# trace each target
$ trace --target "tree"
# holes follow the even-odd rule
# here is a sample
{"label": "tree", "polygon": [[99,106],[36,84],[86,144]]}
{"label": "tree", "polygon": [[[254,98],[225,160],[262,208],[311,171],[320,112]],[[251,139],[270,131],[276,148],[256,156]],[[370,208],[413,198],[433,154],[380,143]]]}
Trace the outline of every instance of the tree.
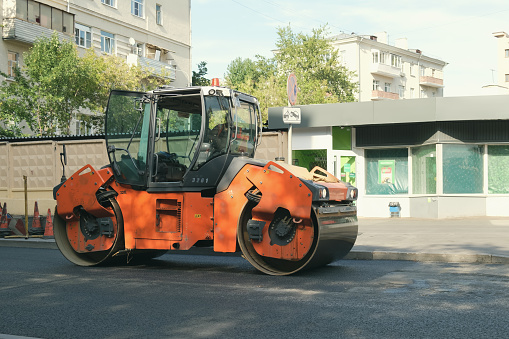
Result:
{"label": "tree", "polygon": [[331,44],[331,40],[326,37],[326,27],[313,30],[311,35],[293,33],[290,27],[278,28],[278,39],[276,43],[276,52],[272,58],[264,58],[256,55],[256,60],[236,58],[227,67],[226,79],[228,86],[252,94],[258,98],[264,119],[266,122],[269,107],[287,105],[286,81],[289,74],[294,73],[298,80],[299,94],[296,102],[300,105],[355,101],[356,84],[350,81],[354,74],[341,65],[338,53]]}
{"label": "tree", "polygon": [[[90,100],[90,86],[88,76],[80,66],[80,61],[74,44],[69,41],[60,42],[56,33],[50,38],[39,38],[24,58],[25,66],[22,73],[19,69],[15,70],[14,81],[10,82],[4,81],[1,86],[0,98],[2,103],[0,107],[2,121],[13,121],[16,127],[23,120],[36,135],[46,135],[55,133],[56,129],[59,128],[67,134],[72,116],[80,107],[89,108]],[[12,131],[18,135],[19,131],[14,127]]]}
{"label": "tree", "polygon": [[208,71],[207,66],[206,68],[207,63],[203,61],[201,61],[198,65],[197,63],[198,68],[198,72],[193,71],[192,74],[192,85],[195,86],[205,86],[210,85],[210,80],[206,78],[205,77]]}

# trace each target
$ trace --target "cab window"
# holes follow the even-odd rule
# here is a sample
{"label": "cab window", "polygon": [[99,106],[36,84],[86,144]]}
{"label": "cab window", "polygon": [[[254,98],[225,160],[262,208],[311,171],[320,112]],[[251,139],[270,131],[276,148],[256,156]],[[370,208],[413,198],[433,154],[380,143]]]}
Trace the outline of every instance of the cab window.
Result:
{"label": "cab window", "polygon": [[201,99],[200,95],[189,95],[190,96],[169,97],[163,97],[158,100],[156,111],[156,118],[154,152],[153,181],[160,182],[172,182],[182,180],[196,154],[199,142],[200,132],[202,122]]}
{"label": "cab window", "polygon": [[232,132],[232,137],[231,154],[242,155],[253,157],[255,148],[256,136],[256,128],[257,106],[251,103],[240,101],[240,106],[233,110],[232,111],[232,121],[234,126]]}

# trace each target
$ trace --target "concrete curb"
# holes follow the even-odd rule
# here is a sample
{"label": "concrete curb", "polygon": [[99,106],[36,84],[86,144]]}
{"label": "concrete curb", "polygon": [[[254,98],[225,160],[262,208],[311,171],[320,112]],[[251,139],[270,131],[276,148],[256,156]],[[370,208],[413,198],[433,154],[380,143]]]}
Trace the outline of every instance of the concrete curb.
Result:
{"label": "concrete curb", "polygon": [[0,247],[9,247],[32,248],[39,248],[54,249],[58,249],[54,239],[29,238],[29,239],[23,238],[13,238],[9,239],[0,239]]}
{"label": "concrete curb", "polygon": [[397,260],[408,261],[431,262],[456,263],[485,263],[492,264],[509,264],[509,257],[500,256],[488,254],[461,254],[447,253],[449,254],[425,253],[397,252],[379,251],[368,252],[359,251],[352,251],[343,259],[352,260]]}
{"label": "concrete curb", "polygon": [[[385,260],[406,261],[429,262],[456,263],[472,263],[495,264],[509,264],[509,257],[486,254],[458,254],[448,253],[450,254],[400,252],[378,251],[368,252],[370,251],[352,251],[343,259],[348,260]],[[40,248],[51,249],[59,249],[53,239],[28,238],[12,238],[10,239],[0,239],[0,247]],[[209,248],[194,248],[187,251],[183,251],[173,252],[177,254],[202,255],[223,256],[240,256],[240,253],[223,253],[215,252]]]}

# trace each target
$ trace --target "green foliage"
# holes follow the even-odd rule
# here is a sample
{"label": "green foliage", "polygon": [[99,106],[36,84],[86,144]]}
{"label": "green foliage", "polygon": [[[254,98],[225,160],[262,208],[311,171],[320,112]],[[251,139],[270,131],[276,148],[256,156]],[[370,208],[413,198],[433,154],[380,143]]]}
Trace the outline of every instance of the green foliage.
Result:
{"label": "green foliage", "polygon": [[[64,133],[68,132],[68,127],[73,113],[81,106],[88,108],[87,102],[82,99],[89,87],[86,83],[86,75],[81,68],[76,49],[72,42],[60,42],[55,33],[51,38],[39,38],[24,59],[26,65],[23,73],[19,70],[15,70],[14,82],[3,81],[1,88],[0,96],[2,104],[0,108],[2,121],[13,121],[17,127],[20,121],[25,120],[29,128],[37,135],[46,135],[55,133],[57,128],[61,128]],[[14,127],[11,131],[18,134]],[[81,86],[85,82],[85,86]]]}
{"label": "green foliage", "polygon": [[206,86],[210,85],[210,80],[206,78],[205,77],[208,71],[206,62],[202,61],[197,65],[198,67],[198,72],[193,71],[192,74],[192,85],[195,86]]}
{"label": "green foliage", "polygon": [[92,79],[95,86],[94,90],[96,94],[90,98],[92,102],[94,115],[84,115],[85,120],[98,128],[103,129],[103,117],[102,113],[105,112],[108,101],[110,91],[114,89],[118,90],[137,91],[148,91],[169,83],[168,77],[169,75],[165,70],[161,70],[158,77],[153,76],[155,70],[143,69],[139,66],[134,66],[128,65],[124,59],[111,55],[98,55],[90,48],[82,59],[83,67],[87,69]]}
{"label": "green foliage", "polygon": [[265,58],[257,55],[256,60],[236,58],[227,67],[226,79],[227,85],[235,89],[254,95],[259,99],[263,117],[266,122],[269,107],[288,105],[287,99],[286,84],[288,75],[292,73],[296,74],[299,90],[296,105],[316,104],[354,101],[357,85],[350,80],[355,75],[341,64],[337,50],[332,47],[330,39],[326,37],[327,31],[325,27],[313,30],[311,35],[293,33],[290,27],[278,28],[277,51],[272,58]]}
{"label": "green foliage", "polygon": [[[16,69],[12,80],[4,80],[0,86],[0,119],[6,131],[16,136],[21,136],[20,123],[25,120],[27,127],[37,136],[53,135],[58,130],[63,134],[71,134],[70,125],[73,118],[86,121],[91,126],[101,130],[103,126],[103,114],[111,89],[138,90],[152,89],[166,81],[164,77],[152,77],[150,70],[143,70],[137,66],[129,66],[124,60],[114,56],[98,56],[91,50],[87,51],[85,57],[79,58],[75,44],[71,41],[60,41],[56,33],[50,38],[40,37],[25,55],[23,69]],[[7,78],[5,73],[0,74]]]}

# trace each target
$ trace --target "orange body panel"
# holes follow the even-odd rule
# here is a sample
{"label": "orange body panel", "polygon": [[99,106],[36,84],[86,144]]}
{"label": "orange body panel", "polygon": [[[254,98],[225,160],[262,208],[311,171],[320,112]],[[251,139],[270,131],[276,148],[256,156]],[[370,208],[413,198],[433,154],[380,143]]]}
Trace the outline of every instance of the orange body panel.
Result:
{"label": "orange body panel", "polygon": [[[312,196],[310,190],[303,184],[301,180],[280,166],[273,162],[269,162],[262,170],[252,174],[250,178],[262,193],[262,197],[259,204],[253,208],[252,213],[253,219],[264,221],[266,222],[263,232],[262,242],[253,242],[253,246],[259,255],[270,257],[289,260],[298,260],[303,258],[307,253],[311,246],[313,239],[313,231],[311,219],[311,214]],[[268,232],[269,226],[278,208],[284,208],[288,210],[293,218],[301,221],[298,228],[295,236],[291,242],[284,246],[272,244]],[[275,166],[279,170],[269,170],[270,166]]]}
{"label": "orange body panel", "polygon": [[[260,220],[271,220],[278,207],[287,209],[294,218],[309,219],[311,211],[312,197],[310,190],[304,185],[300,179],[279,165],[273,162],[269,162],[265,167],[261,168],[258,167],[256,171],[251,171],[247,174],[247,178],[262,192],[262,198],[259,204],[253,210],[253,217]],[[274,166],[279,170],[269,170],[270,166]]]}
{"label": "orange body panel", "polygon": [[71,176],[59,189],[57,195],[57,208],[60,216],[66,220],[77,220],[76,216],[73,212],[74,208],[81,205],[87,212],[97,217],[110,217],[114,214],[109,210],[103,207],[97,202],[96,195],[97,190],[102,187],[114,176],[108,168],[97,171],[90,165],[86,165]]}
{"label": "orange body panel", "polygon": [[113,186],[119,193],[117,200],[122,211],[124,222],[125,249],[177,249],[186,250],[190,248],[199,240],[213,240],[213,198],[202,198],[200,193],[191,192],[161,193],[148,193],[144,191],[136,191],[117,184]]}
{"label": "orange body panel", "polygon": [[244,208],[248,201],[244,194],[253,187],[253,183],[248,180],[246,176],[250,172],[262,169],[251,165],[247,165],[242,168],[226,190],[216,194],[214,200],[214,251],[219,252],[235,252],[237,248],[237,230],[239,219]]}
{"label": "orange body panel", "polygon": [[[242,211],[248,201],[244,194],[254,186],[258,188],[262,194],[261,200],[252,210],[252,219],[259,220],[266,222],[263,232],[263,242],[253,242],[254,249],[261,255],[270,257],[297,260],[305,256],[311,246],[313,239],[313,232],[311,218],[312,195],[308,188],[296,177],[280,166],[273,162],[269,162],[264,168],[252,165],[245,165],[226,190],[217,194],[215,200],[214,250],[221,252],[232,252],[236,250],[237,228]],[[271,244],[268,229],[276,211],[280,207],[287,209],[293,218],[300,219],[300,223],[295,238],[286,246]]]}

